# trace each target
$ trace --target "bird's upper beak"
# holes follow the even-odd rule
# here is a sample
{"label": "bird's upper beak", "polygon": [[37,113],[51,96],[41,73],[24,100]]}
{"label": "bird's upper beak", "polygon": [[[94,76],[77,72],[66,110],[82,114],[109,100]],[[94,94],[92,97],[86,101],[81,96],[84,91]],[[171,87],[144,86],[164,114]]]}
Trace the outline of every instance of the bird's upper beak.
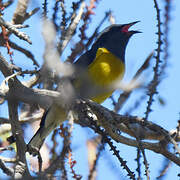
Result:
{"label": "bird's upper beak", "polygon": [[134,21],[136,22],[129,23],[124,25],[122,29],[122,32],[130,33],[134,34],[137,33],[141,33],[141,31],[133,31],[135,30],[129,31],[129,29],[130,27],[139,22],[141,21]]}

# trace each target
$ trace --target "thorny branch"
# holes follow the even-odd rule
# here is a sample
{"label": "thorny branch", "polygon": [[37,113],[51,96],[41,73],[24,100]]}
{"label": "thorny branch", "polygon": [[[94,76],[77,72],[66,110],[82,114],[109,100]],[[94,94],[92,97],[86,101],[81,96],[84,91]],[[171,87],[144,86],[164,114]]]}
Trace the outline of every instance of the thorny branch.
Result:
{"label": "thorny branch", "polygon": [[[112,132],[114,130],[109,127],[115,128],[114,131],[115,131],[119,130],[129,134],[129,135],[133,136],[132,132],[128,130],[128,129],[123,123],[124,120],[127,123],[133,122],[136,124],[130,124],[131,129],[134,129],[135,133],[136,131],[141,140],[142,139],[149,139],[162,140],[168,137],[165,137],[164,130],[162,132],[162,128],[150,122],[144,123],[146,122],[141,119],[135,118],[127,116],[121,116],[116,114],[97,104],[92,102],[88,102],[88,105],[91,105],[91,108],[93,108],[95,114],[99,112],[101,112],[101,116],[100,116],[98,121],[104,128],[104,126],[108,128],[108,133],[115,138],[119,139],[118,142],[121,138],[121,135],[118,134],[116,135]],[[14,90],[11,95],[9,92],[4,93],[6,94],[9,99],[12,95],[14,99],[19,99],[24,102],[28,103],[37,104],[44,106],[44,102],[47,101],[52,102],[53,99],[57,101],[57,98],[61,98],[61,93],[54,91],[34,89],[26,88],[22,85],[21,85],[15,89]],[[145,144],[145,148],[150,149],[146,142]],[[83,125],[85,124],[80,121],[78,122]],[[137,143],[133,144],[133,146],[137,146]],[[180,138],[175,137],[177,138],[175,139],[180,139]],[[41,95],[42,97],[44,99],[41,99]],[[113,123],[115,123],[114,125],[113,127]],[[133,141],[131,141],[130,146],[132,142]],[[119,124],[116,123],[119,122]],[[136,125],[139,124],[138,126]]]}
{"label": "thorny branch", "polygon": [[158,30],[157,34],[158,36],[158,40],[157,42],[158,46],[156,50],[157,54],[156,57],[155,55],[156,61],[155,66],[153,70],[154,70],[154,75],[153,79],[149,85],[148,95],[149,97],[147,104],[147,106],[145,114],[145,119],[147,120],[149,115],[152,110],[151,111],[151,106],[153,102],[153,96],[158,93],[157,90],[157,86],[159,83],[159,75],[161,59],[160,60],[161,50],[162,52],[161,46],[163,42],[162,39],[162,33],[161,26],[162,22],[161,21],[160,10],[158,4],[156,0],[154,0],[154,6],[156,10],[157,16],[158,26],[157,24]]}

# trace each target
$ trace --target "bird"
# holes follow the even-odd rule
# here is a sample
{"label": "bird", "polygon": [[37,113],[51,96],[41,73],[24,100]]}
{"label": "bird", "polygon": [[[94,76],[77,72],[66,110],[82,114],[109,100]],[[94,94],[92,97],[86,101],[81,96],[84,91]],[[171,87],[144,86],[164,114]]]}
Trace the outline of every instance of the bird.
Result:
{"label": "bird", "polygon": [[[125,24],[113,24],[107,27],[99,34],[89,50],[88,50],[76,60],[73,64],[76,67],[80,69],[84,72],[86,72],[86,76],[82,73],[76,73],[75,78],[71,81],[77,91],[81,95],[86,94],[86,97],[100,104],[106,100],[107,98],[111,96],[115,89],[111,87],[115,82],[119,81],[123,78],[125,71],[125,53],[127,45],[129,40],[133,35],[137,33],[142,33],[139,31],[129,30],[130,27],[139,22],[140,21],[136,21],[131,23]],[[44,112],[39,128],[28,144],[28,147],[33,149],[39,151],[46,137],[59,125],[67,119],[67,114],[63,108],[54,103],[48,110]],[[88,79],[84,78],[84,77],[88,76]]]}

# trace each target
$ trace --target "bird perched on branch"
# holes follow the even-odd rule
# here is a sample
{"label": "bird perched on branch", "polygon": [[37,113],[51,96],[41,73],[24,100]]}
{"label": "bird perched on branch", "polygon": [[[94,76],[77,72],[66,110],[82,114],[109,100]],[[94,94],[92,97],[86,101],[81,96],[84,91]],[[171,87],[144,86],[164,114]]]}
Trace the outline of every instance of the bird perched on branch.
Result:
{"label": "bird perched on branch", "polygon": [[[135,34],[141,32],[137,31],[129,30],[130,27],[138,22],[138,21],[127,24],[120,25],[118,24],[114,24],[108,27],[100,33],[90,50],[81,55],[77,61],[75,61],[74,66],[79,68],[86,72],[86,76],[88,76],[88,79],[84,78],[85,77],[83,73],[79,73],[73,81],[72,83],[77,92],[80,91],[79,95],[85,94],[89,98],[98,103],[101,103],[108,98],[112,94],[115,89],[112,85],[116,82],[122,79],[125,71],[125,53],[126,47],[131,36]],[[61,107],[54,103],[44,114],[40,123],[40,127],[27,146],[39,151],[45,139],[50,132],[68,118],[65,109]],[[87,93],[85,92],[90,91]]]}

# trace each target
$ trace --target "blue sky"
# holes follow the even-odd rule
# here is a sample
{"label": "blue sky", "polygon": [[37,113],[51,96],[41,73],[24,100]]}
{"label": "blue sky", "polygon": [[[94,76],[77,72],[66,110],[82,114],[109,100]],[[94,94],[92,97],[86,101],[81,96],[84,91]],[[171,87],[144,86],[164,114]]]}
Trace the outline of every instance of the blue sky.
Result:
{"label": "blue sky", "polygon": [[[105,11],[112,10],[117,23],[123,24],[139,20],[142,21],[131,28],[133,29],[142,31],[143,33],[135,35],[129,42],[126,52],[126,72],[124,80],[126,81],[130,80],[141,65],[149,53],[157,47],[156,40],[157,42],[157,35],[155,35],[157,22],[156,19],[156,12],[154,8],[153,0],[149,1],[141,0],[110,0],[112,1],[105,0],[101,0],[96,9],[95,14],[92,18],[92,23],[89,30],[90,34],[104,16]],[[179,31],[180,7],[180,0],[172,0],[172,6],[170,28],[170,34],[169,38],[170,44],[169,50],[170,54],[166,71],[166,75],[162,82],[158,88],[160,95],[165,101],[165,106],[160,106],[157,100],[152,106],[153,112],[149,115],[149,120],[154,122],[169,130],[176,128],[180,110],[180,85],[179,81],[180,73],[179,69],[180,65],[180,57],[179,53],[180,41]],[[85,177],[87,176],[87,161],[79,161],[86,158],[86,151],[85,146],[87,138],[94,135],[92,131],[80,127],[76,124],[73,139],[73,145],[79,147],[74,151],[74,156],[77,161],[82,163],[77,163],[77,172]],[[30,36],[33,43],[32,46],[22,41],[18,41],[19,45],[22,45],[31,50],[35,54],[37,59],[42,63],[43,47],[43,39],[39,33],[41,27],[41,23],[39,19],[39,15],[35,15],[32,19],[27,21],[27,24],[31,22],[31,27],[24,31]],[[98,170],[99,170],[98,180],[102,179],[104,180],[113,179],[118,180],[119,178],[109,165],[108,159],[111,154],[108,147],[106,147],[106,153],[100,158]],[[161,167],[161,163],[163,160],[162,156],[146,150],[148,160],[150,164],[151,179],[155,179]],[[137,149],[120,144],[116,145],[119,149],[123,158],[127,160],[129,166],[133,171],[136,167],[136,164],[134,160],[136,157],[136,150]],[[25,60],[24,56],[19,54],[18,52],[14,52],[14,58],[17,65],[24,66],[25,69],[33,65],[29,60]],[[180,168],[173,164],[168,174],[165,179],[177,179],[177,174]],[[133,112],[133,115],[144,116],[146,103],[143,103],[137,110]],[[135,98],[130,98],[129,100],[120,113],[124,113],[130,107],[134,104]],[[153,73],[152,68],[143,74],[143,81],[149,81]],[[126,176],[126,174],[118,164],[115,157],[111,157],[114,164],[119,172]],[[111,109],[111,103],[109,100],[103,104]],[[10,13],[5,14],[6,20],[10,20],[12,16]],[[1,109],[0,109],[1,116],[6,116],[7,112]],[[132,96],[135,94],[136,98],[141,96],[142,92],[135,92]],[[161,10],[164,8],[163,0],[159,0]],[[110,24],[107,21],[103,26],[101,30]],[[64,59],[68,56],[69,51],[63,54]],[[12,6],[12,13],[15,6]],[[154,58],[151,65],[155,62]],[[1,49],[5,55],[5,51]],[[15,40],[17,38],[11,37]],[[36,3],[31,6],[37,5]],[[161,11],[162,15],[163,11]]]}

